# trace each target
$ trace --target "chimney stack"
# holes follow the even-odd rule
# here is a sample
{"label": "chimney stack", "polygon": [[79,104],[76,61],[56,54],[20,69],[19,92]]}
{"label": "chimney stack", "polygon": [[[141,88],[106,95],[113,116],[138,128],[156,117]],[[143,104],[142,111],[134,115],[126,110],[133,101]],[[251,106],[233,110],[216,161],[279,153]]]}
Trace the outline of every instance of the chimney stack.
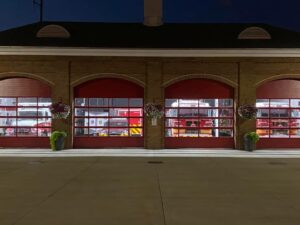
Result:
{"label": "chimney stack", "polygon": [[162,17],[162,11],[163,5],[162,1],[164,0],[144,0],[144,25],[149,26],[156,27],[154,26],[159,26],[163,24]]}

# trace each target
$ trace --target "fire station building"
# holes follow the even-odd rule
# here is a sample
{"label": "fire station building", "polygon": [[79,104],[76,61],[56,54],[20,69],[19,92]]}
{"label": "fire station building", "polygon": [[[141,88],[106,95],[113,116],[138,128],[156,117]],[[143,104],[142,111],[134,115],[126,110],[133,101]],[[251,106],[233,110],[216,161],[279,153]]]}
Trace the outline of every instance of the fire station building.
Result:
{"label": "fire station building", "polygon": [[[67,148],[142,148],[150,149],[175,148],[220,148],[243,149],[243,135],[249,131],[256,131],[260,138],[257,148],[300,148],[300,37],[299,33],[263,24],[169,24],[153,27],[137,24],[58,22],[42,22],[0,32],[0,147],[9,148],[34,147],[39,148],[49,148],[49,136],[53,130],[63,130],[68,133]],[[72,109],[68,120],[53,120],[48,107],[51,103],[61,101],[70,105]],[[144,114],[144,105],[149,102],[160,103],[164,108],[164,116],[154,125]],[[256,105],[258,110],[256,119],[249,120],[241,119],[237,114],[237,107],[246,104]]]}

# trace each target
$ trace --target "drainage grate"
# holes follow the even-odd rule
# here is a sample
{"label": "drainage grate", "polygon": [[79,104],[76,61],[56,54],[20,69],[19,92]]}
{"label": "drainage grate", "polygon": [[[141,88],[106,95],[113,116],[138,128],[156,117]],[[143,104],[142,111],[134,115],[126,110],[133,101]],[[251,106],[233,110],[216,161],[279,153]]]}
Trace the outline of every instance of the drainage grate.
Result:
{"label": "drainage grate", "polygon": [[287,163],[285,162],[269,162],[270,165],[287,165]]}
{"label": "drainage grate", "polygon": [[163,164],[163,162],[161,161],[148,161],[149,164]]}

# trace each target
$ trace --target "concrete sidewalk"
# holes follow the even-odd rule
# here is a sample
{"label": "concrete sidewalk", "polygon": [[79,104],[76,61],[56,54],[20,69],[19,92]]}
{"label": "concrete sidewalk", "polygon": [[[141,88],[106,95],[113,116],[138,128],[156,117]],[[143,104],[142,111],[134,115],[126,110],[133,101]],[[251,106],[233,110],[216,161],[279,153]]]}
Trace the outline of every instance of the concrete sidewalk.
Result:
{"label": "concrete sidewalk", "polygon": [[252,152],[230,149],[166,149],[158,150],[138,149],[134,149],[125,148],[121,149],[71,149],[60,151],[52,151],[49,149],[0,149],[0,157],[95,157],[99,156],[112,157],[211,157],[242,158],[300,158],[300,149],[295,149],[257,150]]}
{"label": "concrete sidewalk", "polygon": [[0,225],[203,225],[300,225],[300,159],[248,158],[215,158],[143,157],[33,157],[0,157]]}

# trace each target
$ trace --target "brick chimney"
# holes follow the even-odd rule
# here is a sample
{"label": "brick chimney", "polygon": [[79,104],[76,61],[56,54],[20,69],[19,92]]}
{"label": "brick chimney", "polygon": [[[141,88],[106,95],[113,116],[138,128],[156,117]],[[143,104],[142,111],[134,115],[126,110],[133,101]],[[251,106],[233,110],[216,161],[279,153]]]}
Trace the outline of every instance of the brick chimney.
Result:
{"label": "brick chimney", "polygon": [[156,27],[154,26],[159,26],[163,24],[162,17],[163,0],[144,0],[144,25],[149,26]]}

